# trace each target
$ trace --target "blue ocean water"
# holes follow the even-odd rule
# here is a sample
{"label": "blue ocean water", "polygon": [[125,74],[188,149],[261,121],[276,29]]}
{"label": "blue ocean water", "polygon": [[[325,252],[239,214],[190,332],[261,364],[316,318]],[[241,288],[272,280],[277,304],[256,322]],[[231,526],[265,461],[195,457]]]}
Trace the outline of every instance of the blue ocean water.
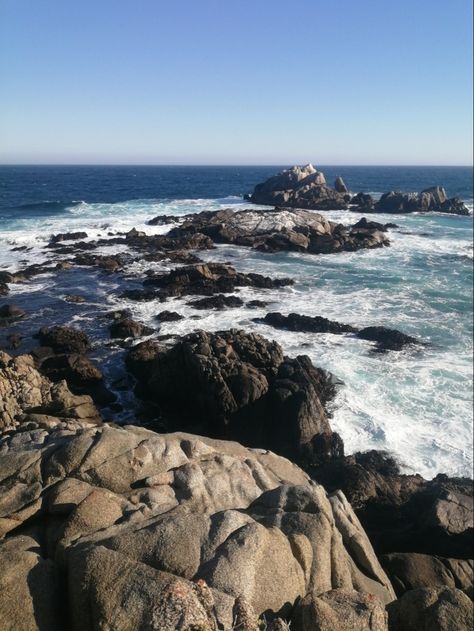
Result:
{"label": "blue ocean water", "polygon": [[[374,216],[375,220],[394,221],[400,226],[390,234],[392,246],[379,250],[320,256],[297,254],[263,254],[232,246],[220,246],[205,257],[230,261],[241,271],[256,271],[273,276],[293,276],[297,284],[270,294],[272,302],[268,309],[322,316],[355,325],[384,324],[430,342],[424,350],[374,355],[368,342],[337,336],[282,332],[252,321],[259,313],[247,308],[197,314],[201,317],[164,324],[158,333],[185,333],[197,328],[216,330],[236,326],[257,331],[280,342],[288,354],[308,354],[315,364],[329,369],[344,382],[334,406],[333,427],[343,435],[348,452],[372,448],[387,448],[410,470],[431,477],[439,472],[472,475],[472,218],[429,213],[403,216]],[[52,233],[84,229],[91,239],[136,227],[149,233],[165,231],[166,227],[148,227],[145,221],[158,214],[178,215],[208,209],[248,207],[241,196],[280,167],[11,167],[0,167],[0,269],[16,269],[28,263],[46,261],[52,254],[43,248]],[[76,322],[94,338],[94,354],[112,376],[117,371],[105,352],[102,313],[113,308],[130,308],[137,319],[156,327],[153,315],[163,307],[152,303],[135,304],[119,298],[123,283],[137,283],[150,265],[162,270],[165,265],[141,262],[129,265],[126,278],[101,276],[96,270],[76,269],[71,273],[36,277],[26,285],[11,285],[11,295],[3,300],[23,305],[32,315],[21,325],[25,331],[48,322]],[[436,184],[444,186],[450,196],[460,196],[472,208],[472,169],[465,167],[337,167],[318,165],[330,183],[341,174],[350,190],[370,192],[377,195],[388,190],[418,191]],[[328,219],[353,224],[361,215],[329,210]],[[188,316],[196,314],[183,299],[173,299],[166,307]],[[81,293],[89,299],[84,306],[70,305],[62,300],[67,293]],[[244,289],[240,293],[244,297],[268,299],[266,292]]]}

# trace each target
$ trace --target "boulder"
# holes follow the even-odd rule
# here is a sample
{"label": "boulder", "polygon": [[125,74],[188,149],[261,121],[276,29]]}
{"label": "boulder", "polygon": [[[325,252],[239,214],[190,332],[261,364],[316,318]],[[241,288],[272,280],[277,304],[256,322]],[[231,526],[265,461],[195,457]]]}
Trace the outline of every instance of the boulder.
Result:
{"label": "boulder", "polygon": [[408,591],[426,587],[439,587],[446,586],[451,588],[468,589],[474,583],[474,560],[452,559],[416,553],[391,553],[380,557],[381,562],[391,581],[398,596]]}
{"label": "boulder", "polygon": [[50,347],[57,353],[85,353],[90,346],[90,342],[86,334],[76,328],[65,326],[55,326],[50,328],[46,327],[41,328],[37,335],[42,346]]}
{"label": "boulder", "polygon": [[279,329],[295,331],[318,333],[333,333],[337,334],[344,333],[350,333],[356,331],[354,327],[329,320],[320,316],[307,316],[294,313],[285,316],[278,312],[275,312],[266,314],[262,321],[264,323]]}
{"label": "boulder", "polygon": [[68,389],[64,382],[53,384],[36,370],[33,358],[29,355],[21,355],[12,359],[8,354],[0,352],[0,431],[12,428],[28,419],[28,415],[34,414],[43,414],[71,419],[81,419],[93,423],[99,422],[100,418],[89,396],[74,396]]}
{"label": "boulder", "polygon": [[473,604],[469,597],[460,590],[447,587],[433,588],[415,589],[407,592],[399,599],[388,605],[389,625],[390,631],[471,631],[473,622]]}
{"label": "boulder", "polygon": [[420,475],[401,475],[397,462],[385,452],[370,451],[327,462],[311,469],[310,474],[330,492],[342,489],[355,509],[378,554],[397,552],[414,552],[450,558],[473,559],[473,539],[472,480],[448,477],[440,474],[432,480],[424,480]]}
{"label": "boulder", "polygon": [[172,322],[179,321],[185,318],[184,317],[184,316],[176,312],[164,310],[159,313],[154,317],[160,322]]}
{"label": "boulder", "polygon": [[[232,330],[213,334],[200,332],[185,336],[171,348],[156,355],[146,382],[141,384],[142,389],[157,406],[168,423],[169,429],[187,429],[213,436],[238,440],[248,445],[267,448],[291,457],[303,456],[310,459],[326,458],[343,452],[342,440],[331,431],[324,407],[335,394],[334,384],[330,376],[313,366],[308,357],[302,356],[295,359],[285,358],[279,345],[258,335]],[[185,398],[181,396],[183,390],[188,394]]]}
{"label": "boulder", "polygon": [[366,340],[376,342],[378,350],[383,351],[390,350],[399,351],[410,345],[420,345],[421,343],[417,338],[404,334],[397,330],[388,328],[381,326],[371,326],[361,329],[356,333],[356,337]]}
{"label": "boulder", "polygon": [[124,339],[129,338],[136,338],[151,334],[155,331],[151,328],[130,318],[126,318],[113,323],[110,327],[110,336],[113,338],[120,338]]}
{"label": "boulder", "polygon": [[342,193],[344,194],[348,193],[348,189],[342,177],[338,176],[335,181],[334,188],[338,193]]}
{"label": "boulder", "polygon": [[55,244],[64,241],[75,241],[87,238],[88,236],[86,232],[80,231],[75,231],[77,232],[61,233],[51,236],[50,241],[51,244]]}
{"label": "boulder", "polygon": [[217,295],[204,298],[186,303],[190,306],[196,309],[203,310],[212,309],[223,310],[227,308],[235,308],[243,306],[243,300],[236,296],[226,296],[222,294],[217,294]]}
{"label": "boulder", "polygon": [[388,631],[388,617],[384,607],[377,598],[370,594],[364,594],[359,592],[340,589],[335,589],[316,596],[311,594],[306,595],[297,605],[293,617],[292,631]]}
{"label": "boulder", "polygon": [[19,307],[13,304],[8,304],[0,306],[0,326],[8,324],[13,321],[21,318],[27,315],[25,311]]}

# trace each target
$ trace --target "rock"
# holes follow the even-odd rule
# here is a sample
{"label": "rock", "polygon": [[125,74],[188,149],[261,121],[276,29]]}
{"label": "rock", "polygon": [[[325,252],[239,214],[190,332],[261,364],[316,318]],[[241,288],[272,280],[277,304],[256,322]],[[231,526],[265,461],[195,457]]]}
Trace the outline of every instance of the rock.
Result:
{"label": "rock", "polygon": [[132,347],[129,351],[126,358],[126,364],[129,371],[141,382],[148,380],[151,374],[152,365],[155,358],[162,349],[162,345],[155,340],[147,340]]}
{"label": "rock", "polygon": [[61,233],[52,236],[50,240],[50,244],[55,244],[64,241],[70,241],[83,239],[88,237],[87,232],[78,231],[77,232]]}
{"label": "rock", "polygon": [[292,631],[388,631],[388,617],[383,606],[377,598],[370,594],[363,594],[359,592],[336,589],[315,596],[310,594],[298,602],[293,618],[294,622],[291,627]]}
{"label": "rock", "polygon": [[10,291],[8,285],[5,283],[0,282],[0,296],[3,296],[8,295],[9,291]]}
{"label": "rock", "polygon": [[266,314],[262,321],[264,323],[279,329],[284,329],[294,331],[321,333],[333,333],[337,334],[344,333],[350,333],[356,331],[354,327],[329,320],[320,316],[308,316],[290,313],[287,317],[278,312],[274,312]]}
{"label": "rock", "polygon": [[127,232],[125,236],[127,238],[125,239],[141,238],[146,237],[146,233],[142,231],[137,231],[136,228],[132,228],[131,230]]}
{"label": "rock", "polygon": [[462,201],[457,198],[448,199],[445,191],[441,186],[437,186],[425,190],[420,193],[405,193],[392,191],[383,194],[375,206],[375,211],[383,213],[437,212],[442,212],[452,214],[470,215],[469,210]]}
{"label": "rock", "polygon": [[364,216],[352,227],[355,229],[374,230],[378,230],[384,232],[391,228],[395,228],[399,227],[395,224],[391,223],[382,224],[378,222],[372,221],[368,221]]}
{"label": "rock", "polygon": [[243,300],[236,296],[226,296],[222,294],[217,294],[217,295],[204,298],[186,303],[196,309],[204,310],[211,309],[215,309],[222,310],[226,308],[235,308],[243,306]]}
{"label": "rock", "polygon": [[381,562],[391,581],[398,596],[408,591],[426,587],[435,588],[445,586],[451,588],[466,589],[472,586],[474,578],[474,560],[451,559],[416,553],[393,553],[379,557]]}
{"label": "rock", "polygon": [[247,302],[245,306],[251,308],[264,308],[268,306],[269,302],[260,300],[252,300]]}
{"label": "rock", "polygon": [[23,339],[23,336],[19,334],[11,334],[7,336],[7,339],[9,343],[9,348],[14,350],[18,348],[21,344]]}
{"label": "rock", "polygon": [[96,364],[89,359],[86,355],[78,354],[71,354],[67,355],[57,355],[47,358],[41,362],[41,371],[53,382],[60,381],[64,379],[67,381],[69,386],[75,386],[90,387],[102,382],[102,374]]}
{"label": "rock", "polygon": [[9,321],[21,318],[25,316],[26,312],[22,309],[17,306],[12,304],[2,305],[0,308],[0,320]]}
{"label": "rock", "polygon": [[67,295],[63,298],[66,302],[75,303],[82,303],[86,302],[86,298],[84,296],[78,295]]}
{"label": "rock", "polygon": [[217,243],[229,243],[250,247],[264,252],[295,251],[322,254],[357,250],[363,248],[381,247],[389,244],[387,237],[380,230],[364,230],[327,221],[322,215],[304,210],[284,208],[278,208],[272,211],[253,210],[206,212],[187,217],[181,226],[173,229],[168,233],[169,237],[182,238],[197,231],[208,235]]}
{"label": "rock", "polygon": [[388,605],[389,625],[390,631],[468,631],[472,630],[473,614],[472,600],[460,590],[446,587],[440,588],[429,588],[419,589],[407,592],[399,599]]}
{"label": "rock", "polygon": [[[55,425],[24,428],[0,438],[0,525],[11,534],[6,543],[15,551],[23,550],[22,534],[13,531],[29,518],[42,545],[42,557],[57,576],[68,575],[68,587],[59,598],[45,581],[47,593],[55,594],[47,609],[50,621],[63,612],[73,628],[164,629],[186,628],[181,625],[209,625],[201,628],[232,628],[235,614],[242,621],[265,616],[269,620],[283,616],[290,619],[295,602],[309,594],[314,598],[334,589],[367,593],[366,586],[381,592],[384,603],[393,600],[393,591],[348,503],[339,495],[336,510],[322,487],[309,481],[307,475],[294,464],[270,452],[245,448],[239,444],[182,434],[160,435],[138,427],[67,425],[61,421]],[[6,556],[1,575],[16,576],[15,593],[25,601],[25,616],[32,598],[41,604],[27,572],[19,571],[19,558]],[[6,614],[0,594],[0,616]],[[348,523],[352,541],[345,542]],[[281,618],[273,628],[282,629]]]}
{"label": "rock", "polygon": [[472,480],[452,478],[440,475],[429,482],[418,475],[401,475],[396,461],[382,452],[371,451],[352,455],[311,469],[311,475],[330,492],[342,489],[355,509],[360,520],[378,554],[397,552],[414,552],[458,559],[473,559],[473,544]]}
{"label": "rock", "polygon": [[348,191],[347,187],[344,182],[343,178],[340,176],[338,176],[335,181],[334,187],[337,192],[340,193],[344,193],[342,194],[348,193]]}
{"label": "rock", "polygon": [[165,311],[162,311],[155,316],[155,319],[159,320],[161,322],[172,322],[179,321],[184,319],[184,316],[183,316],[176,312],[170,311]]}
{"label": "rock", "polygon": [[155,331],[153,329],[133,320],[134,319],[128,318],[113,323],[110,327],[110,334],[112,338],[136,338],[151,334]]}
{"label": "rock", "polygon": [[366,340],[376,342],[378,350],[384,351],[387,350],[400,351],[408,345],[419,345],[422,343],[414,337],[404,334],[397,330],[391,329],[381,326],[372,326],[361,329],[356,333],[356,337]]}
{"label": "rock", "polygon": [[171,215],[159,215],[145,222],[149,225],[155,226],[158,225],[166,225],[172,223],[177,223],[179,219],[175,216]]}
{"label": "rock", "polygon": [[234,293],[238,287],[247,286],[259,288],[271,289],[293,284],[292,280],[287,278],[273,279],[254,273],[245,274],[237,272],[231,265],[219,263],[203,263],[175,269],[166,274],[151,276],[143,282],[145,287],[156,287],[159,291],[154,293],[154,297],[164,300],[170,297],[178,297],[184,295],[212,295],[216,293]]}
{"label": "rock", "polygon": [[[348,208],[344,194],[347,190],[339,190],[328,187],[323,173],[316,170],[313,165],[309,164],[303,167],[296,166],[283,171],[260,184],[256,185],[253,192],[247,199],[257,204],[265,204],[297,208],[301,208],[317,210],[322,209],[341,209]],[[345,187],[341,177],[339,182],[335,182],[340,188]]]}
{"label": "rock", "polygon": [[13,359],[5,353],[0,352],[0,431],[14,427],[25,420],[25,416],[33,412],[39,414],[55,415],[62,418],[83,419],[88,422],[95,423],[99,422],[100,418],[90,398],[86,396],[74,396],[68,389],[64,382],[53,384],[36,370],[33,358],[29,355],[21,355]]}
{"label": "rock", "polygon": [[0,566],[2,570],[0,574],[0,628],[4,630],[17,630],[61,631],[67,627],[67,622],[63,617],[61,604],[62,598],[61,579],[60,574],[53,560],[43,558],[40,553],[41,549],[39,542],[29,535],[19,535],[0,542]]}
{"label": "rock", "polygon": [[373,211],[376,203],[373,197],[369,194],[359,192],[351,198],[350,203],[350,210],[353,210],[357,212]]}
{"label": "rock", "polygon": [[42,346],[50,347],[57,353],[77,353],[81,354],[86,352],[90,345],[87,335],[78,329],[72,327],[62,326],[55,326],[50,328],[46,327],[41,328],[37,335]]}
{"label": "rock", "polygon": [[[280,346],[258,335],[233,330],[214,334],[199,332],[185,336],[170,349],[156,355],[147,381],[140,385],[168,421],[170,428],[191,430],[209,435],[238,440],[244,444],[271,449],[279,453],[294,457],[303,455],[314,461],[343,453],[342,440],[331,431],[324,406],[335,395],[335,388],[327,374],[313,366],[307,357],[301,356],[295,359],[284,358]],[[187,394],[186,398],[180,396],[184,389]]]}

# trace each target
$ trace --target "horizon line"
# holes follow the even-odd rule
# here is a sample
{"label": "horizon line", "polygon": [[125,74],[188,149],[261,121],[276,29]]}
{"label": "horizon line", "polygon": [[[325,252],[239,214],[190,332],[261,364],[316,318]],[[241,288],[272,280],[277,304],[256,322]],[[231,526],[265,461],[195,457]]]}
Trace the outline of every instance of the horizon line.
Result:
{"label": "horizon line", "polygon": [[[0,167],[51,167],[55,166],[74,167],[174,167],[211,167],[215,168],[222,167],[281,167],[287,165],[283,163],[176,163],[129,163],[121,162],[117,163],[109,162],[100,163],[92,162],[79,162],[75,163],[65,162],[37,162],[13,162],[9,163],[0,162]],[[358,163],[353,164],[345,163],[321,163],[317,163],[322,167],[400,167],[423,168],[431,167],[452,168],[474,168],[474,164],[423,164],[395,163],[391,164],[387,163],[364,163],[366,164]]]}

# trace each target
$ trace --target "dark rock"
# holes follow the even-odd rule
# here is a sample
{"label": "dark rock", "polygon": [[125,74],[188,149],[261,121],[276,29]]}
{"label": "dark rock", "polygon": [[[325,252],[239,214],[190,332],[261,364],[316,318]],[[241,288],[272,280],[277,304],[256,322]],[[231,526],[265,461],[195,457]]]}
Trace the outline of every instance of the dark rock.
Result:
{"label": "dark rock", "polygon": [[87,233],[78,231],[79,232],[61,233],[51,236],[50,243],[54,244],[63,241],[67,240],[67,241],[84,239],[88,237]]}
{"label": "dark rock", "polygon": [[437,186],[425,190],[420,193],[405,193],[392,191],[383,194],[375,206],[375,211],[383,213],[400,213],[423,212],[442,212],[450,214],[454,214],[469,215],[469,210],[462,201],[457,198],[448,199],[445,190],[441,187]]}
{"label": "dark rock", "polygon": [[287,317],[278,312],[267,313],[262,320],[264,323],[279,329],[284,329],[294,331],[321,333],[333,333],[337,334],[354,332],[358,330],[351,326],[343,324],[318,316],[314,317],[290,313]]}
{"label": "dark rock", "polygon": [[155,226],[158,225],[166,225],[172,223],[177,223],[179,219],[175,216],[171,215],[159,215],[145,222],[149,225]]}
{"label": "dark rock", "polygon": [[253,308],[263,308],[267,307],[269,303],[268,301],[256,300],[251,300],[246,303],[246,307]]}
{"label": "dark rock", "polygon": [[[308,357],[302,356],[294,359],[284,358],[280,346],[257,335],[234,330],[212,334],[199,332],[184,337],[170,349],[157,354],[151,367],[146,372],[140,369],[139,378],[148,377],[142,389],[169,421],[169,429],[192,429],[199,433],[227,439],[239,440],[248,445],[266,448],[293,457],[302,455],[313,462],[327,459],[329,450],[340,457],[342,450],[342,441],[330,440],[332,434],[324,406],[334,395],[334,386],[328,374],[314,367]],[[324,434],[327,440],[314,442],[314,436]],[[130,357],[126,364],[133,370],[133,361]],[[144,352],[148,359],[148,348],[143,348]],[[142,353],[141,348],[132,353]],[[157,349],[151,348],[152,355]]]}
{"label": "dark rock", "polygon": [[9,291],[10,291],[8,285],[5,283],[0,282],[0,296],[3,296],[8,295]]}
{"label": "dark rock", "polygon": [[148,380],[151,374],[152,363],[162,349],[162,345],[154,340],[147,340],[132,347],[129,351],[126,358],[126,364],[128,369],[137,379],[140,382]]}
{"label": "dark rock", "polygon": [[351,210],[359,212],[369,211],[373,211],[375,205],[375,201],[373,197],[369,194],[359,192],[351,198],[350,202],[351,206]]}
{"label": "dark rock", "polygon": [[172,322],[179,321],[184,319],[184,316],[183,316],[176,312],[170,311],[164,310],[166,311],[162,311],[155,316],[155,318],[161,322]]}
{"label": "dark rock", "polygon": [[222,294],[217,294],[217,295],[204,298],[186,303],[193,308],[202,310],[209,309],[214,309],[223,310],[226,308],[235,308],[243,306],[243,300],[236,296],[226,296]]}
{"label": "dark rock", "polygon": [[127,232],[125,236],[126,238],[127,239],[142,238],[147,236],[145,232],[136,230],[136,228],[132,228],[129,232]]}
{"label": "dark rock", "polygon": [[130,289],[123,291],[120,295],[120,297],[130,300],[140,302],[148,302],[159,298],[159,292],[155,290],[139,289]]}
{"label": "dark rock", "polygon": [[19,334],[11,334],[7,336],[7,339],[9,343],[9,348],[13,350],[18,348],[21,344],[23,339],[23,336]]}
{"label": "dark rock", "polygon": [[46,327],[41,328],[38,334],[38,337],[42,346],[50,347],[57,353],[75,353],[82,354],[86,352],[90,345],[87,335],[81,331],[75,328],[64,326],[55,326],[50,328]]}
{"label": "dark rock", "polygon": [[246,286],[270,289],[292,284],[292,280],[287,278],[273,279],[254,273],[246,274],[237,272],[231,265],[224,263],[205,263],[196,265],[181,267],[173,270],[166,274],[151,276],[142,283],[147,287],[156,287],[159,291],[154,296],[163,299],[170,297],[177,297],[185,295],[212,295],[218,293],[234,293],[238,287]]}
{"label": "dark rock", "polygon": [[387,606],[390,631],[472,631],[473,617],[472,601],[463,591],[446,587],[436,588],[428,587],[407,592],[399,599],[394,601]]}
{"label": "dark rock", "polygon": [[153,329],[133,320],[132,318],[127,318],[114,323],[110,327],[110,334],[112,338],[135,338],[151,334],[155,331]]}
{"label": "dark rock", "polygon": [[398,226],[392,223],[382,224],[378,222],[373,221],[369,221],[363,216],[357,223],[353,225],[353,229],[374,230],[378,230],[384,232],[391,228],[397,228]]}
{"label": "dark rock", "polygon": [[418,475],[402,475],[395,460],[383,452],[371,451],[366,453],[360,453],[311,469],[311,475],[330,492],[340,489],[345,493],[355,510],[376,550],[380,554],[394,552],[415,552],[451,558],[473,559],[473,542],[472,481],[439,475],[429,482]]}
{"label": "dark rock", "polygon": [[377,344],[377,348],[382,351],[389,350],[393,350],[397,351],[401,350],[408,345],[419,345],[422,343],[414,337],[404,334],[397,330],[391,329],[381,326],[372,326],[361,329],[356,335],[359,338],[378,343]]}
{"label": "dark rock", "polygon": [[75,385],[78,386],[87,386],[96,384],[102,380],[102,374],[96,364],[89,359],[86,355],[74,353],[75,354],[64,354],[46,358],[41,364],[41,370],[51,381],[56,382],[65,379],[70,387]]}
{"label": "dark rock", "polygon": [[0,306],[0,324],[7,324],[13,321],[21,318],[27,315],[25,311],[19,307],[13,304],[8,304]]}
{"label": "dark rock", "polygon": [[338,176],[335,181],[334,187],[337,192],[340,193],[348,193],[348,189],[344,182],[343,178],[340,176]]}
{"label": "dark rock", "polygon": [[415,553],[394,553],[380,556],[381,562],[391,581],[398,596],[402,596],[406,591],[427,587],[439,587],[446,586],[451,588],[466,589],[473,585],[474,573],[474,563],[472,559],[466,560],[454,559]]}

